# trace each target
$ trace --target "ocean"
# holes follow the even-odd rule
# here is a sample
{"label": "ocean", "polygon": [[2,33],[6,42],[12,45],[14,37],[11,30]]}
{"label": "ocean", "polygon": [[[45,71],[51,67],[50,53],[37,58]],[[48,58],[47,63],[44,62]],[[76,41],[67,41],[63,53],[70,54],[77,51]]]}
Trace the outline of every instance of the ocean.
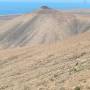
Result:
{"label": "ocean", "polygon": [[90,3],[44,3],[36,2],[38,3],[34,2],[0,2],[0,15],[15,14],[19,14],[30,13],[38,9],[42,6],[44,5],[48,6],[52,8],[59,9],[86,9],[90,8]]}

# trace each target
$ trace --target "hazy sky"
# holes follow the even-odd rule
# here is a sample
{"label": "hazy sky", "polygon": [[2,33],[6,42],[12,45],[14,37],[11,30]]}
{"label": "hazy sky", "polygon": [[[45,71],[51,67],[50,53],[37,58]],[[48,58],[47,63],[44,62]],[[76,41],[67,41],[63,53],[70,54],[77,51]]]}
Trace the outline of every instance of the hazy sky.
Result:
{"label": "hazy sky", "polygon": [[0,0],[0,14],[11,14],[22,13],[26,13],[31,12],[38,9],[39,8],[43,5],[46,5],[52,8],[59,9],[68,9],[83,8],[90,8],[90,0]]}
{"label": "hazy sky", "polygon": [[28,2],[26,1],[33,2],[84,2],[85,1],[90,2],[90,0],[0,0],[1,1],[6,1],[17,2],[15,1],[20,2]]}

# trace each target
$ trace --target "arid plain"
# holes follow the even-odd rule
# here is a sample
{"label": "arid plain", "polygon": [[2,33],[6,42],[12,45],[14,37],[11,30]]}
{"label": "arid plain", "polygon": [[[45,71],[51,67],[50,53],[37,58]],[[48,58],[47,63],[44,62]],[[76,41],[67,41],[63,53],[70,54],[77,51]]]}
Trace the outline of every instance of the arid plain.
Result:
{"label": "arid plain", "polygon": [[90,90],[90,17],[89,10],[71,11],[62,11],[56,10],[49,8],[43,8],[42,6],[42,8],[30,14],[16,15],[0,16],[0,90]]}

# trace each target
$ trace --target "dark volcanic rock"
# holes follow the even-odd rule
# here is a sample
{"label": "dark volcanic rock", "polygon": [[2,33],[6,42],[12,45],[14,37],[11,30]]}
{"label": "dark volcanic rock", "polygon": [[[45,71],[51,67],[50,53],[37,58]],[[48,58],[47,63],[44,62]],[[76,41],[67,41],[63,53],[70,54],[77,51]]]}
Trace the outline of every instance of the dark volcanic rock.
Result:
{"label": "dark volcanic rock", "polygon": [[42,9],[51,9],[47,6],[41,6]]}

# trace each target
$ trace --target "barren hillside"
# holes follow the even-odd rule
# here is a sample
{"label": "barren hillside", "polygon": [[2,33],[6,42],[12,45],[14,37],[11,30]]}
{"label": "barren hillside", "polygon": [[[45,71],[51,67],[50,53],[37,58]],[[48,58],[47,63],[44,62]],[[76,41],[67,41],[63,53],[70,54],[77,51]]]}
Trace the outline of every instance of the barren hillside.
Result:
{"label": "barren hillside", "polygon": [[0,90],[90,90],[90,16],[88,15],[83,15],[79,13],[67,12],[55,10],[52,9],[44,6],[41,9],[36,11],[31,14],[23,14],[23,15],[8,17],[10,16],[4,17],[5,16],[0,17],[1,24],[0,25]]}
{"label": "barren hillside", "polygon": [[3,50],[0,51],[0,90],[79,90],[74,88],[80,88],[80,90],[90,90],[90,33],[85,33],[83,34],[76,36],[78,37],[73,37],[68,40],[63,41],[65,42],[55,44],[47,45],[42,45],[34,46],[30,47],[30,46],[19,48]]}
{"label": "barren hillside", "polygon": [[90,20],[89,22],[90,16],[85,16],[77,14],[72,14],[68,12],[59,11],[47,8],[48,9],[41,9],[36,11],[31,14],[29,14],[21,15],[10,20],[0,27],[0,44],[1,48],[16,47],[24,46],[26,45],[30,45],[43,44],[50,43],[48,44],[59,42],[72,36],[81,33],[88,31],[90,31]]}

